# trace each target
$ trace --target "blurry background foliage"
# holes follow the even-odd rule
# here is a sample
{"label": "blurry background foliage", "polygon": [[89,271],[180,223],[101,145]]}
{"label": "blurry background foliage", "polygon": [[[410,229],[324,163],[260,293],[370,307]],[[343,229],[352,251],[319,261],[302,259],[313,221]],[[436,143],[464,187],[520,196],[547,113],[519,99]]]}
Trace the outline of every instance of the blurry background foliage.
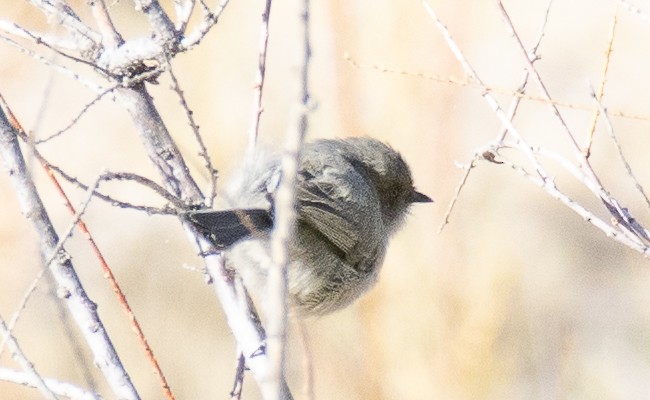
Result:
{"label": "blurry background foliage", "polygon": [[[437,233],[462,172],[455,163],[468,163],[476,149],[496,137],[501,125],[475,87],[439,82],[416,74],[462,79],[466,76],[419,1],[330,0],[312,2],[312,37],[311,92],[317,106],[310,116],[309,139],[369,135],[391,143],[410,163],[417,187],[437,201],[432,205],[416,205],[405,228],[393,239],[377,286],[350,309],[305,323],[312,351],[317,399],[498,399],[563,398],[608,399],[650,398],[650,270],[642,255],[615,242],[505,166],[482,161],[473,172],[444,231]],[[95,199],[84,217],[121,283],[178,399],[226,398],[234,376],[235,348],[216,298],[201,274],[182,267],[202,265],[176,219],[117,208]],[[617,6],[618,1],[556,0],[552,5],[536,65],[554,99],[566,103],[589,106],[592,110],[559,108],[579,141],[586,142],[595,106],[590,92],[600,82],[613,15],[619,15],[603,102],[609,109],[646,117],[640,119],[612,117],[615,132],[641,184],[650,183],[648,159],[650,116],[650,4],[639,1],[645,15]],[[262,0],[232,0],[216,26],[199,47],[174,59],[174,69],[220,173],[221,183],[243,152],[250,123]],[[136,172],[157,179],[125,111],[107,97],[94,107],[70,131],[42,146],[42,152],[54,163],[89,183],[103,170]],[[66,126],[94,94],[5,44],[0,44],[0,90],[26,129],[44,137]],[[504,90],[494,94],[506,109],[525,66],[493,2],[480,0],[430,2],[486,85]],[[286,85],[296,78],[299,55],[294,50],[299,36],[298,0],[273,3],[261,140],[272,143],[285,134],[294,98]],[[0,314],[8,319],[40,266],[34,232],[21,214],[6,173],[0,175]],[[42,284],[14,332],[42,375],[78,383],[83,381],[47,284]],[[120,309],[82,237],[78,233],[66,245],[143,399],[159,398],[160,391]],[[591,162],[606,186],[646,225],[648,209],[624,172],[601,117],[595,131]],[[182,110],[165,74],[157,86],[149,86],[164,119],[197,174],[202,165]],[[524,99],[514,123],[532,144],[555,146],[563,139],[547,104]],[[526,47],[534,44],[546,11],[547,1],[507,1],[505,5]],[[26,2],[0,0],[0,16],[46,33],[58,31]],[[147,23],[128,0],[109,5],[117,27],[129,37],[147,34]],[[294,323],[289,340],[288,379],[297,397],[301,397],[303,348]],[[605,208],[565,171],[548,164],[558,183],[576,200],[607,216]],[[38,167],[34,173],[57,229],[68,227],[69,216]],[[109,192],[137,203],[161,201],[135,184],[116,182],[101,186]],[[41,398],[37,391],[0,381],[0,398]],[[258,398],[254,381],[245,382],[245,399]],[[78,202],[84,193],[66,184]],[[0,364],[15,366],[5,351]],[[528,93],[538,95],[537,86],[531,80]],[[85,9],[82,1],[69,2],[76,9]]]}

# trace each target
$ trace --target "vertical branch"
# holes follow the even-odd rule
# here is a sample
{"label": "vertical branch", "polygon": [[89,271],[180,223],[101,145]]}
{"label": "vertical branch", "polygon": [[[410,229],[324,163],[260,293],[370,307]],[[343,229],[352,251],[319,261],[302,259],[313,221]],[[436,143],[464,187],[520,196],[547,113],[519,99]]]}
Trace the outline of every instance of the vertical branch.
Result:
{"label": "vertical branch", "polygon": [[256,73],[253,101],[253,116],[249,132],[248,145],[249,153],[253,150],[256,144],[259,133],[259,127],[261,115],[263,111],[262,102],[263,89],[265,78],[267,53],[269,34],[269,23],[272,0],[266,0],[265,9],[262,15],[262,23],[260,29],[259,45],[258,66]]}
{"label": "vertical branch", "polygon": [[17,139],[17,133],[6,118],[4,113],[0,108],[0,150],[5,168],[11,179],[24,215],[30,219],[39,235],[41,251],[44,257],[55,254],[55,260],[50,264],[50,269],[59,287],[58,292],[68,307],[88,345],[93,353],[95,362],[102,372],[116,396],[122,399],[139,400],[138,394],[123,366],[97,313],[97,306],[88,297],[74,269],[69,255],[63,250],[55,252],[59,239],[53,227],[26,167]]}
{"label": "vertical branch", "polygon": [[[225,269],[222,259],[210,243],[190,227],[186,226],[199,246],[200,253],[206,255],[204,259],[209,273],[213,279],[215,289],[223,308],[230,327],[246,359],[247,364],[253,373],[263,394],[268,392],[269,381],[268,377],[269,365],[264,346],[265,334],[255,310],[247,296],[244,288],[231,278],[229,273]],[[121,88],[117,90],[120,99],[131,115],[149,157],[161,175],[168,189],[189,204],[200,204],[203,200],[202,194],[189,172],[180,152],[165,126],[153,103],[152,99],[142,83],[132,88]],[[281,390],[284,399],[292,399],[286,383],[282,379]]]}
{"label": "vertical branch", "polygon": [[295,228],[295,192],[298,171],[300,166],[300,151],[306,134],[308,122],[307,118],[309,97],[308,82],[309,63],[311,55],[309,36],[309,0],[304,0],[301,18],[303,30],[303,51],[300,71],[298,105],[295,109],[294,122],[287,133],[283,157],[281,161],[282,179],[275,197],[275,210],[274,229],[271,240],[271,253],[273,264],[268,273],[267,301],[268,331],[267,345],[272,378],[275,386],[273,396],[268,399],[281,399],[281,384],[283,379],[287,330],[287,267],[290,261],[288,252],[289,244]]}
{"label": "vertical branch", "polygon": [[[201,192],[192,177],[177,146],[166,127],[143,83],[139,83],[132,87],[117,89],[118,97],[130,114],[136,126],[142,142],[150,159],[160,174],[170,192],[184,200],[185,204],[201,204],[204,200]],[[230,327],[263,393],[268,392],[268,359],[264,351],[265,335],[256,312],[248,300],[244,289],[231,279],[223,264],[221,256],[214,255],[216,251],[201,235],[188,226],[192,235],[197,240],[202,254],[208,254],[204,257],[207,268],[215,283],[215,289],[223,307]],[[292,398],[286,384],[282,379],[281,390],[285,399]]]}
{"label": "vertical branch", "polygon": [[[303,32],[303,59],[301,65],[301,72],[300,81],[301,85],[300,94],[300,102],[302,107],[309,108],[310,104],[309,81],[309,69],[311,58],[310,25],[310,0],[303,0],[302,22]],[[304,122],[306,125],[306,120],[307,114],[303,112]],[[306,127],[302,133],[303,137],[306,131]]]}

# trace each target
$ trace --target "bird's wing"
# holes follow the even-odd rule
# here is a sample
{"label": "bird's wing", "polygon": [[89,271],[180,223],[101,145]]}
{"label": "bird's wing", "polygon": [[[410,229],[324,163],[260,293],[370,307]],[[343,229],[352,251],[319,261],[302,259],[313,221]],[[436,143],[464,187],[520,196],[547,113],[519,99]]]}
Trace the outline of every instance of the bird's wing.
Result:
{"label": "bird's wing", "polygon": [[224,249],[229,247],[241,239],[248,237],[255,237],[266,233],[273,227],[273,222],[270,214],[267,210],[259,209],[237,209],[235,210],[216,211],[210,210],[191,211],[185,214],[186,218],[214,243],[220,249]]}
{"label": "bird's wing", "polygon": [[298,220],[311,226],[334,245],[342,251],[346,258],[352,256],[356,258],[355,254],[372,252],[381,235],[381,223],[380,211],[376,194],[365,179],[352,168],[344,168],[338,164],[333,168],[321,165],[316,166],[314,170],[310,170],[312,167],[303,163],[298,179],[296,198],[296,206],[298,213]]}

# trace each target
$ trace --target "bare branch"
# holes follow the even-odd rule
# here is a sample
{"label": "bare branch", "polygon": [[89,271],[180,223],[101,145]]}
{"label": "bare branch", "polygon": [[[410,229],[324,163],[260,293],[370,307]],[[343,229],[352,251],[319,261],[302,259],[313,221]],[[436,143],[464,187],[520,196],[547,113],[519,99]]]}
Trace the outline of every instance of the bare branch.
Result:
{"label": "bare branch", "polygon": [[[177,215],[178,211],[186,208],[185,204],[168,192],[157,183],[147,178],[135,174],[123,172],[111,173],[113,172],[106,172],[99,178],[106,181],[113,180],[131,180],[147,187],[151,189],[173,204],[176,208],[171,208],[167,206],[161,208],[134,204],[128,202],[115,199],[98,191],[94,191],[93,195],[100,199],[120,208],[132,209],[145,212],[150,215]],[[88,186],[80,181],[76,178],[68,174],[60,168],[50,163],[37,153],[39,160],[69,182],[74,184],[83,190],[88,190]]]}
{"label": "bare branch", "polygon": [[165,185],[174,196],[179,197],[188,204],[201,204],[203,197],[200,190],[191,176],[179,149],[170,135],[153,103],[153,100],[146,90],[143,82],[138,84],[132,88],[117,88],[118,96],[129,112],[137,128],[150,159],[165,181]]}
{"label": "bare branch", "polygon": [[203,20],[193,31],[182,38],[179,44],[179,49],[182,51],[187,51],[198,45],[210,30],[217,22],[222,13],[229,2],[229,0],[222,0],[215,11],[211,13],[204,5],[204,15]]}
{"label": "bare branch", "polygon": [[16,48],[21,52],[38,61],[45,65],[50,67],[56,71],[59,72],[80,83],[84,86],[97,93],[100,93],[104,91],[103,87],[90,80],[83,78],[82,76],[66,67],[55,63],[39,54],[23,46],[17,42],[0,34],[0,40]]}
{"label": "bare branch", "polygon": [[543,189],[550,195],[578,214],[586,221],[603,231],[606,235],[630,248],[637,250],[647,257],[650,256],[650,248],[637,238],[636,234],[627,234],[628,232],[619,230],[617,225],[613,226],[599,218],[592,213],[580,204],[576,202],[560,191],[552,181],[545,181],[534,175],[530,174],[520,166],[509,161],[505,160],[504,163],[522,176]]}
{"label": "bare branch", "polygon": [[170,45],[175,40],[176,32],[172,22],[157,0],[135,0],[136,10],[142,11],[148,18],[151,26],[156,34],[156,41],[160,44]]}
{"label": "bare branch", "polygon": [[[62,396],[77,400],[102,400],[101,396],[93,392],[87,391],[72,384],[49,378],[42,379],[48,388],[54,393],[59,396]],[[0,381],[12,382],[26,386],[37,387],[38,382],[27,373],[13,370],[6,368],[0,368]]]}
{"label": "bare branch", "polygon": [[[448,30],[441,20],[438,18],[433,9],[426,0],[421,0],[425,9],[442,35],[453,54],[461,64],[466,73],[479,85],[483,88],[486,87],[476,72],[465,57]],[[517,129],[505,113],[496,100],[488,91],[484,89],[481,94],[498,118],[511,134],[516,136],[519,140],[523,141],[523,137],[519,133]],[[530,150],[528,146],[523,147],[526,156],[534,166],[537,173],[544,179],[548,179],[546,172],[535,156]],[[528,60],[529,55],[526,55]]]}
{"label": "bare branch", "polygon": [[[218,297],[225,312],[228,323],[246,360],[246,364],[253,374],[265,399],[269,390],[269,361],[266,350],[266,335],[254,306],[243,285],[241,278],[226,270],[221,255],[215,254],[213,245],[196,233],[198,239],[197,243],[206,263],[206,268],[212,279]],[[291,400],[292,396],[285,381],[281,378],[281,391],[280,398],[284,400]]]}
{"label": "bare branch", "polygon": [[311,51],[309,32],[310,16],[309,12],[310,0],[303,0],[303,9],[301,14],[303,45],[298,88],[297,105],[294,109],[290,126],[286,134],[283,156],[281,160],[282,178],[274,197],[274,227],[271,239],[271,251],[272,265],[268,271],[267,282],[266,314],[269,335],[267,340],[270,369],[270,387],[261,389],[266,400],[279,400],[286,399],[286,395],[283,391],[288,310],[287,268],[290,261],[288,251],[290,241],[294,233],[296,214],[295,204],[297,177],[300,166],[300,154],[307,131],[310,95],[308,86]]}
{"label": "bare branch", "polygon": [[217,195],[216,188],[216,184],[218,173],[212,162],[207,149],[200,132],[199,127],[196,123],[193,114],[188,105],[183,92],[175,75],[169,59],[167,59],[167,68],[172,82],[171,89],[178,95],[181,106],[185,111],[189,123],[200,150],[198,155],[204,160],[204,164],[208,174],[210,183],[210,195],[206,200],[207,207],[211,207]]}
{"label": "bare branch", "polygon": [[[598,88],[598,93],[594,92],[594,95],[597,101],[601,101],[604,94],[604,89],[606,82],[613,46],[617,23],[617,19],[618,7],[613,14],[612,21],[610,28],[608,43],[607,49],[605,53],[605,61]],[[595,110],[592,120],[592,124],[589,133],[589,138],[584,150],[586,157],[590,156],[593,139],[601,109],[599,108]]]}
{"label": "bare branch", "polygon": [[[631,167],[624,154],[621,146],[617,138],[611,121],[606,110],[600,101],[596,100],[604,117],[606,124],[607,129],[617,150],[618,155],[620,160],[624,167],[628,176],[633,182],[636,188],[641,195],[649,208],[650,206],[650,200],[647,195],[643,187],[638,180],[634,174]],[[596,99],[596,96],[593,97]]]}
{"label": "bare branch", "polygon": [[97,49],[100,45],[102,39],[100,34],[91,29],[85,24],[81,20],[77,14],[73,10],[64,0],[29,0],[33,5],[39,9],[49,18],[57,22],[71,33],[76,41],[81,52],[87,54],[93,58],[93,55],[97,53]]}
{"label": "bare branch", "polygon": [[527,69],[539,87],[542,95],[548,102],[554,115],[560,123],[566,135],[574,147],[579,150],[580,148],[574,136],[571,132],[558,109],[552,102],[551,97],[542,79],[530,57],[526,51],[522,41],[514,27],[510,18],[501,1],[497,0],[497,6],[505,23],[519,50],[523,56]]}
{"label": "bare branch", "polygon": [[[498,1],[498,7],[508,28],[515,39],[521,54],[525,56],[527,69],[537,82],[544,96],[549,102],[565,133],[573,147],[575,155],[579,162],[579,167],[575,167],[570,163],[560,157],[556,159],[598,198],[602,201],[607,209],[614,218],[615,224],[609,225],[575,202],[557,188],[536,156],[544,150],[529,145],[507,117],[496,101],[484,87],[482,95],[515,140],[510,146],[522,152],[532,164],[539,178],[530,174],[522,167],[507,161],[503,162],[522,175],[542,188],[553,197],[559,200],[602,231],[608,236],[646,255],[650,255],[650,249],[644,242],[645,229],[630,215],[628,210],[620,205],[603,187],[585,155],[582,151],[560,115],[533,64],[534,60],[525,50],[502,4]],[[482,86],[482,82],[461,51],[442,22],[438,18],[429,4],[424,0],[422,4],[442,34],[446,42],[469,76]],[[496,150],[509,144],[497,144]]]}
{"label": "bare branch", "polygon": [[[139,399],[137,392],[124,368],[96,311],[96,306],[88,297],[74,269],[70,258],[64,250],[57,253],[55,261],[50,265],[50,269],[59,287],[58,293],[69,309],[94,355],[96,365],[100,368],[111,388],[118,397],[131,400]],[[40,238],[41,252],[45,257],[51,255],[59,242],[58,236],[54,230],[37,192],[35,186],[28,173],[17,139],[17,133],[9,123],[3,111],[0,109],[0,153],[4,162],[4,166],[10,177],[24,215],[28,216]]]}
{"label": "bare branch", "polygon": [[[28,301],[34,292],[47,269],[57,256],[63,249],[66,242],[72,235],[73,231],[90,202],[92,198],[92,193],[97,187],[100,181],[97,179],[91,188],[89,188],[87,197],[78,211],[73,211],[73,219],[64,233],[54,249],[52,250],[51,254],[46,257],[41,270],[25,292],[20,303],[13,314],[8,326],[5,327],[9,335],[15,327],[21,314],[26,307]],[[0,346],[0,354],[2,354],[4,347],[4,341]],[[67,202],[69,206],[69,200],[66,198]]]}
{"label": "bare branch", "polygon": [[263,114],[262,99],[266,68],[266,59],[269,35],[269,23],[272,0],[266,0],[265,4],[265,8],[262,14],[262,21],[259,34],[259,40],[258,61],[253,96],[253,113],[251,125],[248,138],[248,151],[252,152],[256,145],[259,133],[259,125],[262,112]]}
{"label": "bare branch", "polygon": [[34,367],[33,363],[29,361],[22,351],[16,340],[7,327],[1,316],[0,318],[0,333],[3,339],[2,345],[3,347],[6,342],[11,350],[13,359],[16,360],[31,381],[34,382],[34,386],[40,391],[44,398],[51,400],[57,400],[57,398],[46,384],[43,379],[38,373]]}
{"label": "bare branch", "polygon": [[176,31],[180,32],[184,32],[186,28],[195,6],[197,0],[174,0],[174,5],[176,13],[176,21],[175,27]]}
{"label": "bare branch", "polygon": [[[266,355],[264,342],[266,338],[256,313],[242,285],[230,277],[223,264],[221,257],[216,256],[216,249],[189,224],[185,224],[187,230],[198,245],[200,253],[204,256],[208,271],[214,283],[215,290],[220,300],[229,324],[250,368],[263,392],[268,383],[269,360]],[[126,107],[133,119],[149,157],[160,174],[168,190],[189,205],[200,205],[204,200],[203,196],[188,170],[180,152],[164,124],[143,84],[134,87],[117,89],[120,99]],[[282,389],[286,399],[292,398],[285,381],[282,379]]]}
{"label": "bare branch", "polygon": [[109,48],[114,49],[124,43],[122,36],[118,33],[110,17],[104,0],[97,0],[90,2],[91,9],[102,36],[103,44]]}
{"label": "bare branch", "polygon": [[5,32],[8,34],[25,39],[33,40],[37,37],[37,45],[39,41],[46,44],[50,47],[60,50],[74,51],[78,50],[77,42],[68,38],[64,38],[57,36],[52,36],[40,33],[36,33],[25,28],[12,21],[0,20],[0,30]]}
{"label": "bare branch", "polygon": [[115,90],[115,87],[111,87],[98,94],[95,98],[85,105],[81,110],[65,127],[54,133],[44,138],[34,141],[34,144],[39,144],[47,142],[61,135],[70,129],[77,124],[81,117],[85,115],[87,111],[89,111],[93,105],[97,104],[103,97],[109,94]]}

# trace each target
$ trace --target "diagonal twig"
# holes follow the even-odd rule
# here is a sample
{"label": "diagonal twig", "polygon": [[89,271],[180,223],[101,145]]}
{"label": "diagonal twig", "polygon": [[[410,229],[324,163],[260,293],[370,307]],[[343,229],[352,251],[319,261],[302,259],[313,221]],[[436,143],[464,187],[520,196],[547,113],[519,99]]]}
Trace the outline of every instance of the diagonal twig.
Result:
{"label": "diagonal twig", "polygon": [[35,387],[39,390],[45,399],[50,400],[57,400],[57,397],[47,385],[44,380],[36,370],[33,364],[25,355],[14,336],[12,335],[3,318],[0,315],[0,335],[2,338],[2,346],[5,342],[11,350],[13,359],[18,363],[29,378],[33,382]]}
{"label": "diagonal twig", "polygon": [[[67,382],[63,382],[52,378],[44,378],[42,379],[49,389],[57,395],[76,400],[102,400],[102,397],[95,393],[85,390]],[[0,381],[13,382],[25,386],[36,387],[37,383],[29,374],[17,371],[7,368],[0,368]]]}
{"label": "diagonal twig", "polygon": [[[617,7],[612,17],[612,24],[611,22],[607,48],[605,55],[605,62],[598,87],[598,91],[594,93],[595,98],[598,102],[602,101],[604,94],[604,89],[607,79],[607,75],[609,68],[613,46],[617,23],[618,8]],[[591,153],[591,148],[597,123],[601,110],[600,106],[594,112],[591,127],[590,127],[588,140],[584,150],[586,157],[589,157]]]}

